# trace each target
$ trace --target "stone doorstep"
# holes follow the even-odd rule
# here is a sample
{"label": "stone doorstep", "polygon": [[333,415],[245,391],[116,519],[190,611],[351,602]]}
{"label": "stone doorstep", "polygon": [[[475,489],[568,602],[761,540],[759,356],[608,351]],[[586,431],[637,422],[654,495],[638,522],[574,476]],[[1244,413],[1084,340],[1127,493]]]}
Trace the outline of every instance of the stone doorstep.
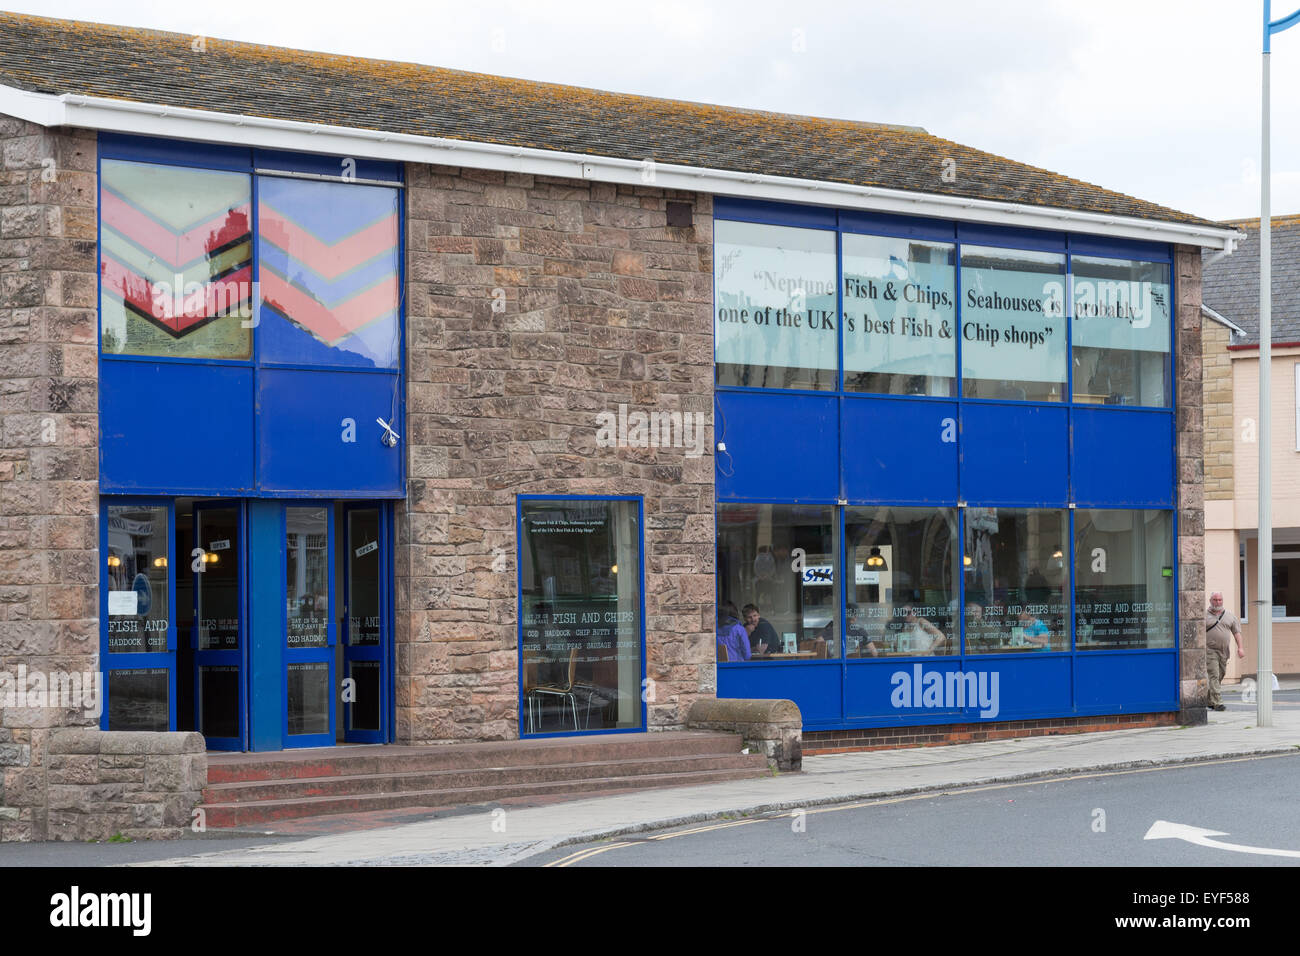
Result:
{"label": "stone doorstep", "polygon": [[531,796],[547,796],[561,794],[575,798],[597,793],[699,785],[770,776],[765,759],[761,768],[713,770],[623,777],[615,777],[431,791],[415,791],[403,793],[308,797],[288,800],[269,800],[229,804],[206,804],[202,806],[208,828],[242,827],[287,819],[342,813],[357,813],[408,807],[435,809],[475,804]]}
{"label": "stone doorstep", "polygon": [[739,754],[744,744],[736,733],[670,731],[639,734],[617,734],[594,737],[562,737],[477,743],[421,746],[399,745],[354,745],[263,753],[213,753],[208,755],[208,787],[220,784],[369,773],[430,771],[571,764],[605,760],[715,754]]}

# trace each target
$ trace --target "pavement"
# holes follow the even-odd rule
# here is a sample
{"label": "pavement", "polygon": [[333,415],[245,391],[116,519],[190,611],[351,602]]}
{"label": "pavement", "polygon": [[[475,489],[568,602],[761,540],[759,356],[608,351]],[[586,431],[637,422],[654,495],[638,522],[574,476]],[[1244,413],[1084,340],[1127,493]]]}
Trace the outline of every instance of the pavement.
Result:
{"label": "pavement", "polygon": [[[1207,725],[1070,734],[931,747],[805,757],[802,773],[699,786],[649,790],[529,806],[514,805],[470,808],[389,824],[390,820],[333,820],[334,831],[304,837],[304,830],[257,834],[246,831],[229,835],[238,845],[192,840],[141,849],[139,857],[124,852],[117,863],[143,866],[509,865],[556,847],[705,821],[838,803],[1050,776],[1156,766],[1300,750],[1300,679],[1285,680],[1274,701],[1273,727],[1257,728],[1255,705],[1241,701],[1241,687],[1224,687],[1226,712],[1210,712]],[[79,865],[47,844],[32,844],[20,859],[0,860],[0,865]],[[103,865],[107,860],[99,858],[81,865]]]}

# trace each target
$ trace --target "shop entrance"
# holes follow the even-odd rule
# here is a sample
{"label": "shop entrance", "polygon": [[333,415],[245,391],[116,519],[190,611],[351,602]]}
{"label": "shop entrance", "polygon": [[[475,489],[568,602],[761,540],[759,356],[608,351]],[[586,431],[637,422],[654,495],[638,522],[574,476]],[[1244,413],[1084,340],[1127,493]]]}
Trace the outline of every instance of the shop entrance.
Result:
{"label": "shop entrance", "polygon": [[391,552],[387,503],[179,499],[175,500],[177,620],[177,729],[202,732],[210,750],[258,751],[330,745],[343,742],[378,743],[390,740]]}

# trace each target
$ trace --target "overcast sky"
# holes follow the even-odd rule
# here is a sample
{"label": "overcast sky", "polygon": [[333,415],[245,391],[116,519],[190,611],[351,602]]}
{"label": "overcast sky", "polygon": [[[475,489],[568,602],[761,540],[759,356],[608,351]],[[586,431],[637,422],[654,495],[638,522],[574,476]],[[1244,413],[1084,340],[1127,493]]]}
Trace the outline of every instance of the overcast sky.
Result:
{"label": "overcast sky", "polygon": [[[291,3],[244,0],[207,4],[129,0],[7,0],[11,10],[368,57],[399,60],[625,92],[796,113],[922,126],[934,134],[1214,220],[1259,216],[1261,0],[860,0],[838,3],[576,0],[541,2],[356,0]],[[1273,212],[1300,213],[1300,97],[1283,93],[1300,90],[1300,27],[1273,38]],[[1278,0],[1275,19],[1300,0]]]}

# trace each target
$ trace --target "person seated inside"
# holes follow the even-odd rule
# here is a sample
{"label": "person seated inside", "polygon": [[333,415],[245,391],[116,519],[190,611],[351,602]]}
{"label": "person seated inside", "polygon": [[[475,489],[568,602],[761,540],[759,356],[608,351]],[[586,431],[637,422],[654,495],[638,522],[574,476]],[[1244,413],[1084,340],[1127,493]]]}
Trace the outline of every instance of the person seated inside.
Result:
{"label": "person seated inside", "polygon": [[910,639],[910,652],[919,655],[934,655],[947,653],[947,636],[935,625],[916,613],[915,606],[909,602],[899,612],[904,622],[902,647],[906,648]]}
{"label": "person seated inside", "polygon": [[758,607],[751,602],[743,607],[743,621],[750,643],[751,656],[763,656],[781,651],[781,646],[777,634],[771,624],[765,619],[761,617]]}
{"label": "person seated inside", "polygon": [[734,603],[728,602],[718,605],[716,636],[718,645],[726,650],[728,661],[733,662],[750,660],[751,654],[749,637],[743,625],[738,618]]}
{"label": "person seated inside", "polygon": [[1050,650],[1051,638],[1051,632],[1049,627],[1040,619],[1023,610],[1018,617],[1018,624],[1026,641]]}
{"label": "person seated inside", "polygon": [[849,604],[848,609],[848,618],[847,635],[850,654],[856,653],[859,657],[868,656],[873,657],[878,656],[886,649],[882,634],[873,636],[866,626],[865,616],[860,606],[856,604]]}

